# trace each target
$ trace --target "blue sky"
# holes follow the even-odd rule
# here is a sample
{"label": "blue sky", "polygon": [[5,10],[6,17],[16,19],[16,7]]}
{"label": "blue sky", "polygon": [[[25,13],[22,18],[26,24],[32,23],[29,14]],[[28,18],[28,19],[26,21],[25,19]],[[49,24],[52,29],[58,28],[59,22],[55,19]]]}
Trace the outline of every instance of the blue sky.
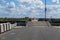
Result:
{"label": "blue sky", "polygon": [[0,0],[0,18],[2,17],[15,18],[27,17],[25,16],[30,17],[34,17],[41,18],[45,18],[45,1],[46,1],[46,5],[47,11],[46,10],[47,14],[46,12],[47,18],[50,18],[52,15],[52,18],[60,18],[60,0],[4,0]]}

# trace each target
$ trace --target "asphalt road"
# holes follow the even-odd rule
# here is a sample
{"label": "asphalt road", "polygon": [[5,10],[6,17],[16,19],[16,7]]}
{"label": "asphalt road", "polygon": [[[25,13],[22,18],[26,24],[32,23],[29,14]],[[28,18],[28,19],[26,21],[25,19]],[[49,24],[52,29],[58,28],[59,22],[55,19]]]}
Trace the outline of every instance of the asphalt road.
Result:
{"label": "asphalt road", "polygon": [[30,26],[28,27],[16,28],[13,29],[9,32],[5,34],[1,35],[0,36],[0,40],[60,40],[60,29],[48,27],[46,26]]}
{"label": "asphalt road", "polygon": [[3,40],[60,40],[60,29],[52,28],[44,27],[36,26],[38,27],[33,27],[21,28],[16,29],[16,28],[12,30],[4,35],[0,36],[0,39]]}

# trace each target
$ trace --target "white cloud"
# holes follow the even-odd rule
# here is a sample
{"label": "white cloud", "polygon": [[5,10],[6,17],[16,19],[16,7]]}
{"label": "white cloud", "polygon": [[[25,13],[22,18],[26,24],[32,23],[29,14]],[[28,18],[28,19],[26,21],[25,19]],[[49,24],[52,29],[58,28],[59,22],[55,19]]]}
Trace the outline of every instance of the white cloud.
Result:
{"label": "white cloud", "polygon": [[56,2],[58,0],[52,0],[52,2]]}
{"label": "white cloud", "polygon": [[[15,3],[13,2],[7,3],[7,4],[3,10],[4,12],[1,11],[0,13],[8,14],[10,14],[6,16],[12,17],[16,16],[14,17],[21,16],[19,17],[23,16],[27,16],[25,15],[33,17],[37,17],[40,13],[41,12],[42,14],[43,11],[39,10],[45,8],[44,7],[44,5],[42,1],[38,0],[26,0],[28,1],[24,0],[19,1],[21,0],[18,1],[22,2],[26,2],[30,5],[28,7],[24,7],[27,5],[24,5],[20,4],[19,7],[15,8]],[[28,12],[30,12],[30,14],[31,15],[26,15],[29,14]],[[39,9],[38,11],[37,9],[38,7]]]}
{"label": "white cloud", "polygon": [[[60,15],[60,5],[47,5],[46,9],[47,8],[47,17],[50,17],[53,16],[53,17],[59,18],[57,15]],[[55,15],[56,14],[56,15]]]}
{"label": "white cloud", "polygon": [[[1,13],[6,14],[10,14],[6,16],[9,17],[23,17],[27,16],[32,17],[40,17],[42,13],[43,16],[45,13],[45,8],[44,10],[45,6],[44,3],[40,0],[18,0],[18,2],[23,2],[20,4],[19,5],[16,9],[15,6],[16,6],[14,2],[7,3],[7,5],[5,6],[1,6],[0,4],[0,9],[3,9],[1,10],[0,10],[0,14],[3,14]],[[46,6],[47,8],[47,17],[49,17],[53,16],[56,17],[54,15],[58,15],[59,14],[60,16],[60,5],[48,5]],[[25,2],[28,2],[26,3],[30,6],[26,7],[26,5],[21,4]]]}
{"label": "white cloud", "polygon": [[59,0],[52,0],[52,2],[59,4],[60,3]]}
{"label": "white cloud", "polygon": [[8,7],[13,8],[15,8],[15,3],[13,2],[9,2],[11,3],[7,3]]}
{"label": "white cloud", "polygon": [[26,2],[31,5],[29,6],[31,7],[33,7],[31,8],[36,7],[44,8],[44,3],[40,0],[19,0],[17,1],[21,3],[22,1],[22,3]]}
{"label": "white cloud", "polygon": [[[23,15],[27,15],[30,10],[30,14],[29,14],[30,17],[36,17],[44,11],[44,3],[41,0],[18,0],[20,3],[22,2],[23,3],[25,2],[28,3],[29,5],[28,7],[25,7],[26,5],[23,5],[21,4],[19,5],[18,10],[19,12],[22,13]],[[37,9],[37,8],[39,8]],[[39,10],[38,10],[39,9]],[[41,10],[42,9],[42,10]]]}
{"label": "white cloud", "polygon": [[[0,5],[0,17],[5,17],[6,16],[7,17],[14,17],[12,16],[18,13],[16,8],[15,7],[15,3],[14,2],[10,2],[10,4],[8,3],[7,2],[6,6],[4,6]],[[5,16],[4,16],[4,15],[5,15]]]}
{"label": "white cloud", "polygon": [[0,5],[0,9],[2,8],[6,8],[5,7]]}
{"label": "white cloud", "polygon": [[30,0],[17,0],[20,2],[30,2]]}
{"label": "white cloud", "polygon": [[1,0],[1,2],[6,3],[6,0]]}

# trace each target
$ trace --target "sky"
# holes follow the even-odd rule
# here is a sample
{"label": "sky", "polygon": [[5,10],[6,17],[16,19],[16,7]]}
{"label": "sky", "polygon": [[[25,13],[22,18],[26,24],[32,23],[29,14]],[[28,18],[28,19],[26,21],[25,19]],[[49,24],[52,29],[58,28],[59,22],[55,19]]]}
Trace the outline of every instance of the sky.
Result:
{"label": "sky", "polygon": [[27,17],[36,18],[34,17],[39,18],[45,18],[45,2],[46,4],[46,10],[47,8],[46,13],[46,17],[48,18],[52,18],[50,17],[55,18],[60,18],[60,0],[0,0],[0,18],[6,18],[4,17],[11,18],[18,18]]}

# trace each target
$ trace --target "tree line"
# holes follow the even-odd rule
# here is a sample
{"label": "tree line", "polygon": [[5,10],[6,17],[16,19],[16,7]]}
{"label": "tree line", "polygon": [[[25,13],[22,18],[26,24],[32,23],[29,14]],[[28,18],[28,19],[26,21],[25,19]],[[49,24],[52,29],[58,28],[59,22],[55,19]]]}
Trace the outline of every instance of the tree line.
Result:
{"label": "tree line", "polygon": [[26,18],[0,18],[0,21],[25,21],[29,19],[29,17],[24,17]]}

